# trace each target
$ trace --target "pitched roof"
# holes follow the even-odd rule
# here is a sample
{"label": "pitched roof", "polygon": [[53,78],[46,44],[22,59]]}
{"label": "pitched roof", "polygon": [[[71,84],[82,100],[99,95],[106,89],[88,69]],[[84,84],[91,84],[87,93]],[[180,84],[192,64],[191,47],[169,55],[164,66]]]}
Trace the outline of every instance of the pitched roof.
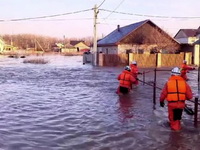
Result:
{"label": "pitched roof", "polygon": [[110,45],[114,45],[118,42],[123,38],[129,34],[131,34],[129,33],[135,30],[147,22],[151,20],[145,20],[143,21],[132,24],[119,28],[118,28],[112,32],[102,39],[98,41],[98,45],[105,45],[103,44]]}
{"label": "pitched roof", "polygon": [[70,44],[74,46],[75,45],[81,42],[85,42],[83,41],[70,41]]}
{"label": "pitched roof", "polygon": [[175,38],[182,38],[195,37],[199,35],[200,33],[200,25],[198,29],[180,29],[174,37]]}
{"label": "pitched roof", "polygon": [[200,44],[200,40],[198,40],[192,44],[198,44],[199,45]]}
{"label": "pitched roof", "polygon": [[198,29],[180,29],[179,31],[175,36],[175,38],[178,34],[178,33],[182,31],[185,35],[187,37],[195,37],[197,33]]}

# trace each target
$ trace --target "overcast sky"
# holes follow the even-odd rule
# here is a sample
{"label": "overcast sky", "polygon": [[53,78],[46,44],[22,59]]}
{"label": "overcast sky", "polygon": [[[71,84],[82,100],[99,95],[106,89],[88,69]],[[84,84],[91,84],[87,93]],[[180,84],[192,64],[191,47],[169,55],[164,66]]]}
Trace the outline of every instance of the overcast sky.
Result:
{"label": "overcast sky", "polygon": [[[71,37],[79,37],[77,38],[93,36],[93,18],[94,14],[92,9],[96,3],[99,7],[97,31],[99,37],[105,36],[116,28],[118,24],[122,26],[149,19],[172,36],[173,36],[177,33],[179,29],[197,29],[200,25],[200,0],[0,0],[0,34],[12,34],[27,33],[45,35],[55,37],[63,38],[63,36],[70,38]],[[46,16],[56,15],[58,14],[66,14],[55,17],[50,17],[28,20],[22,20],[26,18],[32,18]],[[20,21],[10,21],[14,19],[23,19]],[[190,18],[183,18],[188,17]]]}

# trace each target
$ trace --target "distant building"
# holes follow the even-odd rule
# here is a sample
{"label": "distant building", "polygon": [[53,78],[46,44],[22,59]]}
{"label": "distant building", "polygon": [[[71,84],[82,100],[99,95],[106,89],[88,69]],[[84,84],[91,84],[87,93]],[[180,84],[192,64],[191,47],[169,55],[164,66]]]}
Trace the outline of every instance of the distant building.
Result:
{"label": "distant building", "polygon": [[16,50],[18,48],[16,47],[15,47],[12,45],[5,44],[4,49],[4,50],[9,51]]}
{"label": "distant building", "polygon": [[173,52],[179,49],[179,43],[173,38],[155,24],[150,20],[146,20],[139,22],[122,27],[118,25],[116,29],[102,39],[98,40],[97,45],[97,51],[100,52],[107,54],[111,54],[130,53],[153,53],[162,52],[166,53]]}
{"label": "distant building", "polygon": [[180,29],[174,37],[180,44],[191,44],[191,45],[196,41],[199,39],[200,35],[200,27],[197,29]]}
{"label": "distant building", "polygon": [[63,48],[61,50],[62,53],[76,53],[77,52],[77,48],[72,45],[68,43],[69,44],[65,44]]}
{"label": "distant building", "polygon": [[52,46],[52,51],[56,52],[67,53],[77,53],[81,52],[82,53],[88,51],[89,51],[90,47],[86,45],[83,41],[70,41],[70,42],[65,44],[61,43],[56,43],[53,45]]}
{"label": "distant building", "polygon": [[87,45],[86,45],[84,41],[70,41],[70,45],[74,46],[76,48],[77,52],[82,52],[90,49],[91,48]]}
{"label": "distant building", "polygon": [[[6,43],[8,42],[5,42],[1,37],[0,40],[0,52],[9,52],[15,50],[16,50],[18,49],[19,48],[12,45]],[[11,42],[11,44],[12,44],[12,43]]]}
{"label": "distant building", "polygon": [[[180,51],[183,52],[191,52],[192,54],[192,60],[193,62],[191,63],[197,64],[197,59],[199,57],[198,53],[199,53],[198,43],[194,43],[200,38],[200,27],[197,29],[180,29],[174,37],[180,44],[181,46]],[[196,57],[196,60],[193,59],[195,59]]]}

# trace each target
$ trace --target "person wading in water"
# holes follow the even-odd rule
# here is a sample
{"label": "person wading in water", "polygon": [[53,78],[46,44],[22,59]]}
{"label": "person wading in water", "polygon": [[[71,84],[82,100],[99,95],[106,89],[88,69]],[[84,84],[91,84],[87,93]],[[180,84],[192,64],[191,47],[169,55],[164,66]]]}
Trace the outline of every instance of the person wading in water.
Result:
{"label": "person wading in water", "polygon": [[190,87],[187,83],[180,75],[181,73],[179,68],[178,67],[174,67],[171,72],[171,76],[167,82],[162,90],[160,97],[160,106],[163,107],[164,107],[165,103],[164,102],[165,98],[168,102],[168,117],[171,129],[177,131],[179,131],[181,128],[181,122],[180,122],[182,115],[183,110],[185,107],[186,106],[185,103],[186,100],[192,99],[193,95]]}
{"label": "person wading in water", "polygon": [[131,70],[129,66],[126,66],[122,72],[123,73],[119,74],[117,79],[119,80],[119,86],[116,93],[120,95],[123,94],[127,94],[129,93],[131,88],[132,88],[132,84],[136,82],[136,80],[133,76],[131,72]]}

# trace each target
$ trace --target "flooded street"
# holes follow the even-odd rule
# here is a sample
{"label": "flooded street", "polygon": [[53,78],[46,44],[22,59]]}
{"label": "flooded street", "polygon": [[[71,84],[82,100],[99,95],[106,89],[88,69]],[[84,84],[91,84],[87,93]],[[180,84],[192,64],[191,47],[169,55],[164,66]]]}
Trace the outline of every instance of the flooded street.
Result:
{"label": "flooded street", "polygon": [[[117,76],[122,71],[123,67],[94,67],[90,65],[82,65],[82,56],[49,56],[45,58],[50,62],[47,64],[24,64],[22,58],[17,59],[13,58],[0,58],[0,94],[1,98],[0,103],[0,150],[83,150],[105,150],[109,149],[132,150],[147,150],[151,149],[168,150],[174,150],[199,149],[200,145],[200,128],[193,127],[193,116],[189,116],[184,111],[182,122],[182,131],[178,132],[172,132],[167,124],[168,119],[167,106],[163,108],[159,107],[159,100],[160,90],[157,90],[157,102],[156,109],[153,111],[153,91],[152,87],[140,83],[138,87],[134,87],[129,96],[119,97],[115,92],[118,85]],[[157,77],[157,86],[162,88],[170,75],[170,72],[158,72]],[[191,86],[194,93],[197,93],[197,70],[191,72],[188,77],[192,79],[188,82]],[[146,74],[146,82],[152,82],[154,71],[152,71]],[[188,104],[193,107],[193,102]],[[141,80],[143,76],[138,76]]]}

